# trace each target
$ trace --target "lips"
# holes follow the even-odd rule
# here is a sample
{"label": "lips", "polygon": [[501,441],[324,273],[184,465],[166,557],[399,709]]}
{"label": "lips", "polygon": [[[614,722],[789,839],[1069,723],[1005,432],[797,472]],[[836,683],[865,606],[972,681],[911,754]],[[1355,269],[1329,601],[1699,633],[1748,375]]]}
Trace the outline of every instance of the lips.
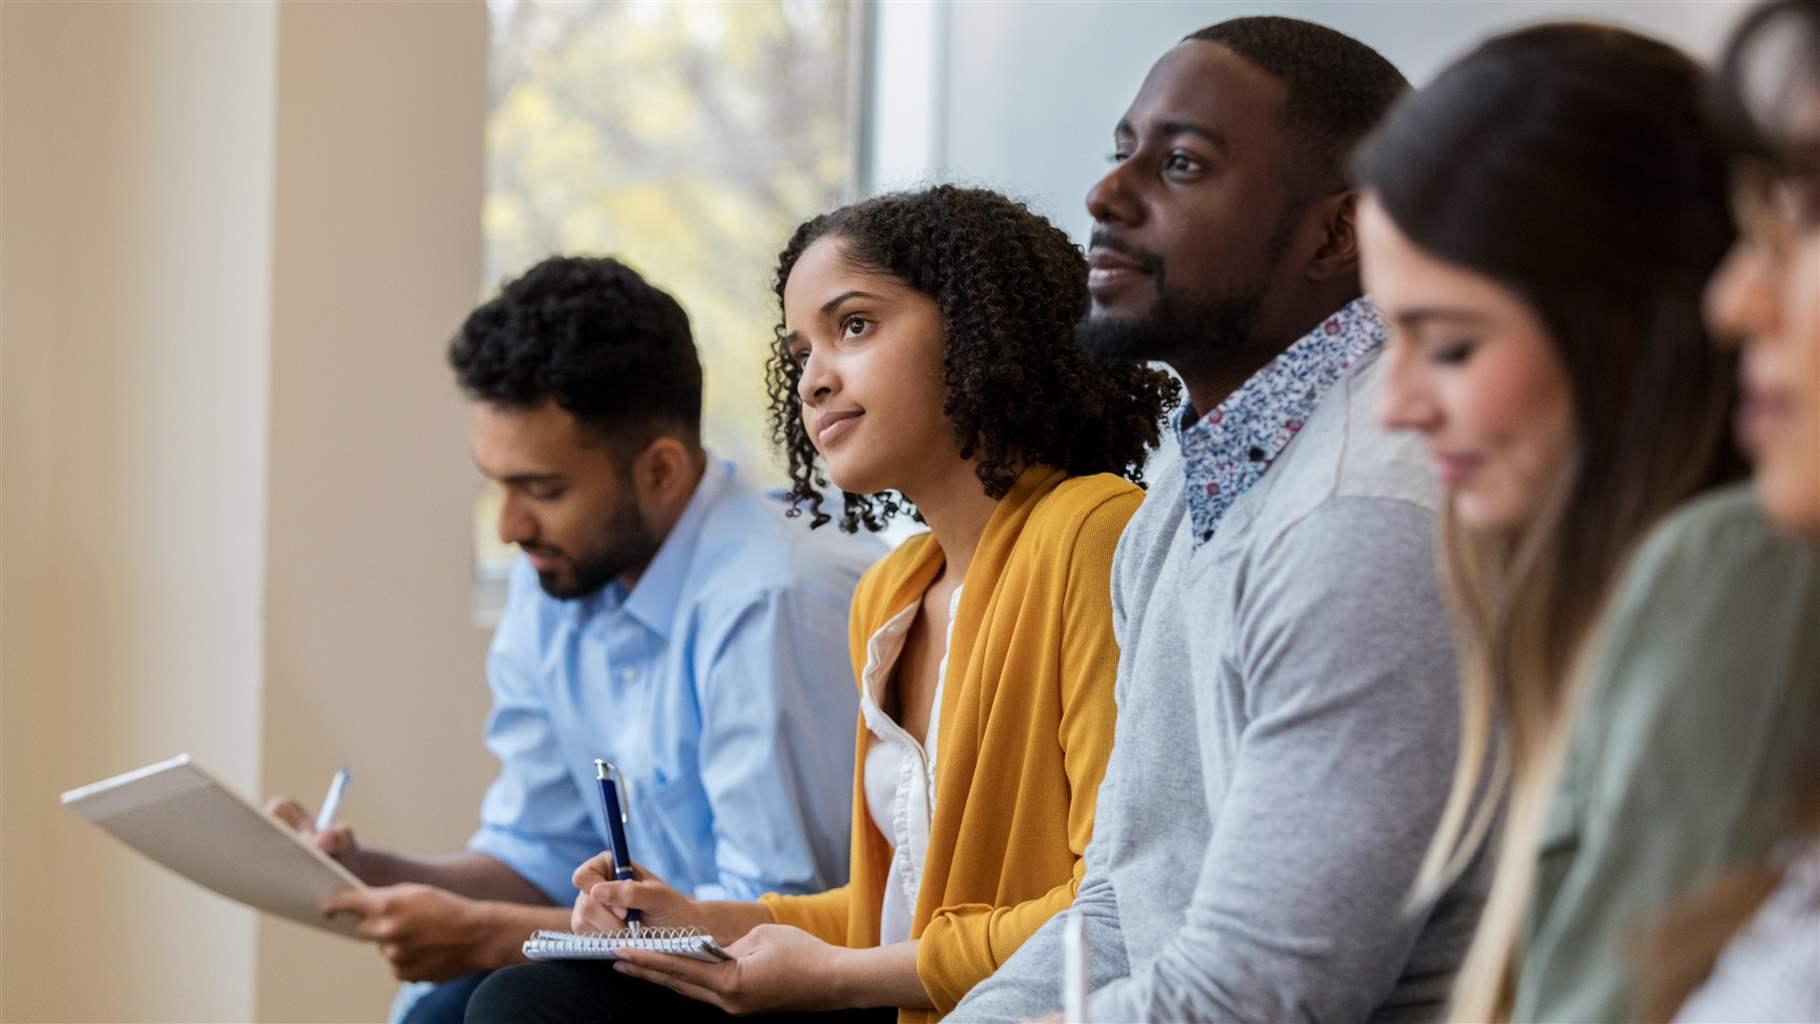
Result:
{"label": "lips", "polygon": [[1087,282],[1089,290],[1097,295],[1152,275],[1155,271],[1155,265],[1109,235],[1098,234],[1089,249]]}
{"label": "lips", "polygon": [[1435,472],[1444,485],[1457,486],[1464,482],[1479,466],[1483,461],[1481,457],[1475,456],[1444,454],[1440,452],[1432,452],[1431,456]]}
{"label": "lips", "polygon": [[1760,452],[1765,444],[1791,415],[1794,407],[1792,396],[1785,391],[1748,385],[1737,408],[1737,428],[1746,448],[1754,452]]}
{"label": "lips", "polygon": [[864,413],[859,410],[839,410],[825,412],[816,416],[814,428],[818,446],[824,449],[851,431],[857,425],[857,421]]}
{"label": "lips", "polygon": [[1106,248],[1096,248],[1090,251],[1087,261],[1090,269],[1111,272],[1122,271],[1147,272],[1139,261],[1124,253]]}
{"label": "lips", "polygon": [[534,570],[541,573],[555,570],[561,566],[561,555],[539,549],[524,548],[524,551]]}

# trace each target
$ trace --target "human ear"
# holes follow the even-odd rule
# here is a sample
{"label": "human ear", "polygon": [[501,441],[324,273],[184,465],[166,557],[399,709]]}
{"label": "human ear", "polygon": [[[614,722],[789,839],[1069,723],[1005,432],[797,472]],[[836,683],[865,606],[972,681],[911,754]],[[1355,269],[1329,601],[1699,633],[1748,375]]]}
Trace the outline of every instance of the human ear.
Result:
{"label": "human ear", "polygon": [[657,507],[667,507],[687,498],[694,486],[694,460],[688,447],[677,438],[661,434],[634,458],[633,479],[641,501]]}
{"label": "human ear", "polygon": [[1321,226],[1322,240],[1309,262],[1307,272],[1310,280],[1321,282],[1357,274],[1359,261],[1356,217],[1359,195],[1356,191],[1345,190],[1316,201],[1312,211]]}

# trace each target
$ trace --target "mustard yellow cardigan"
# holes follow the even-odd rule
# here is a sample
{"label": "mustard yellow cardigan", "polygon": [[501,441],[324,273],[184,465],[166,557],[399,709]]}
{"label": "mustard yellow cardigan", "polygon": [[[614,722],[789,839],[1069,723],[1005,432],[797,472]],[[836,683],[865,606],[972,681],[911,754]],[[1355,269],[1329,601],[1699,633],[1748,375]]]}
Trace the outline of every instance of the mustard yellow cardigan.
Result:
{"label": "mustard yellow cardigan", "polygon": [[[1026,470],[992,515],[967,574],[953,629],[941,709],[935,812],[911,934],[919,940],[918,975],[938,1011],[904,1010],[899,1021],[936,1021],[1016,951],[1049,917],[1071,905],[1084,871],[1083,855],[1092,833],[1096,799],[1114,738],[1116,649],[1112,626],[1109,573],[1118,536],[1142,500],[1142,490],[1112,474],[1070,478],[1060,470],[1039,466]],[[817,895],[761,897],[779,923],[799,927],[828,942],[849,947],[877,946],[890,847],[867,813],[863,773],[869,734],[862,721],[858,726],[850,884]],[[855,592],[849,639],[856,678],[864,668],[868,639],[896,613],[920,599],[945,562],[929,533],[912,539],[866,573]]]}

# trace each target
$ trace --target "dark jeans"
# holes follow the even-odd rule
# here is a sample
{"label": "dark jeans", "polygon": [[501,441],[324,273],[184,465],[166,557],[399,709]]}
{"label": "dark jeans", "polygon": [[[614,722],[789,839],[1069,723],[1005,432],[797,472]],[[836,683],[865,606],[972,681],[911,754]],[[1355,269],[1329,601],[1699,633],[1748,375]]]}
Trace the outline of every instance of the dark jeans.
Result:
{"label": "dark jeans", "polygon": [[662,987],[614,972],[610,961],[570,960],[542,962],[506,968],[489,975],[468,1002],[467,1024],[581,1024],[585,1022],[643,1022],[728,1021],[738,1019],[758,1024],[809,1019],[817,1024],[890,1024],[896,1020],[896,1009],[886,1008],[820,1013],[765,1014],[736,1019],[711,1006],[691,1000]]}
{"label": "dark jeans", "polygon": [[469,999],[491,972],[480,972],[436,985],[423,994],[402,1017],[401,1024],[460,1024],[464,1019]]}

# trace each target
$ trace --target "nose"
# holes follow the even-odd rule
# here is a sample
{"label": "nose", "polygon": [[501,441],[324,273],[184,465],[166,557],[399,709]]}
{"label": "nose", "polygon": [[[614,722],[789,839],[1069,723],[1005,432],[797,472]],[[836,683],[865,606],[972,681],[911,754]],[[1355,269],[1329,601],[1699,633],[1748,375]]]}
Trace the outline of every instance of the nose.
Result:
{"label": "nose", "polygon": [[1772,257],[1759,246],[1742,239],[1725,258],[1709,283],[1704,299],[1704,307],[1709,330],[1720,343],[1728,346],[1774,333],[1778,326],[1778,298]]}
{"label": "nose", "polygon": [[1426,387],[1419,368],[1413,365],[1403,346],[1392,342],[1386,345],[1384,357],[1386,363],[1384,379],[1378,402],[1377,416],[1381,425],[1388,430],[1426,432],[1435,429],[1441,421],[1440,408]]}
{"label": "nose", "polygon": [[839,378],[830,356],[825,351],[820,353],[813,352],[803,365],[797,385],[798,397],[805,406],[816,406],[839,390]]}
{"label": "nose", "polygon": [[1097,223],[1137,224],[1142,218],[1142,205],[1137,201],[1130,176],[1136,172],[1136,158],[1128,158],[1121,162],[1115,163],[1103,177],[1090,188],[1086,195],[1086,209]]}
{"label": "nose", "polygon": [[537,534],[536,523],[523,501],[510,487],[503,492],[496,528],[500,542],[507,545],[522,544],[536,539]]}

